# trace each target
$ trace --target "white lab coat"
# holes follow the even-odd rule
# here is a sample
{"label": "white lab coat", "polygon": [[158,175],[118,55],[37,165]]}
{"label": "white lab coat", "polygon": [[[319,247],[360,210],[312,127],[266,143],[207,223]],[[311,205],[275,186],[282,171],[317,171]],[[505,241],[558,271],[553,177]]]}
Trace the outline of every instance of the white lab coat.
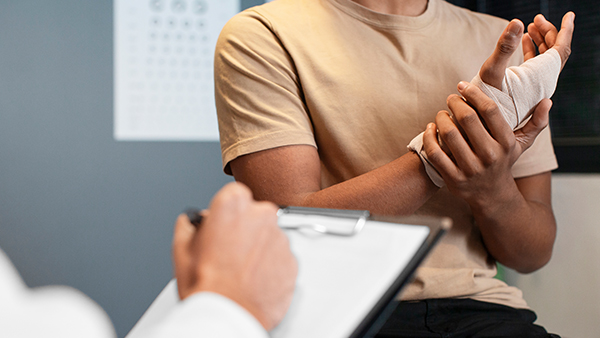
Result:
{"label": "white lab coat", "polygon": [[[116,334],[108,316],[101,307],[83,293],[73,288],[65,286],[51,286],[35,288],[28,288],[4,252],[0,248],[0,338],[36,338],[40,337],[57,338],[115,338]],[[148,328],[144,335],[149,338],[176,337],[180,338],[195,337],[232,337],[265,338],[269,336],[255,318],[234,302],[218,294],[203,292],[191,296],[176,305],[166,316]]]}

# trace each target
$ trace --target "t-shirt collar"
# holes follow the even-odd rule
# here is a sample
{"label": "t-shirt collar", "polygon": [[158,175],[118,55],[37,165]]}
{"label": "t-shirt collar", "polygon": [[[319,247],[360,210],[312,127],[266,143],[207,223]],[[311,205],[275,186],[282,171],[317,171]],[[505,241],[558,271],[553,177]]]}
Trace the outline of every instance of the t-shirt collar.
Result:
{"label": "t-shirt collar", "polygon": [[415,17],[386,14],[371,10],[351,0],[326,0],[331,2],[335,6],[347,14],[355,18],[368,24],[383,28],[407,30],[418,30],[423,28],[430,24],[435,18],[437,10],[439,0],[429,0],[427,8],[425,12],[419,16]]}

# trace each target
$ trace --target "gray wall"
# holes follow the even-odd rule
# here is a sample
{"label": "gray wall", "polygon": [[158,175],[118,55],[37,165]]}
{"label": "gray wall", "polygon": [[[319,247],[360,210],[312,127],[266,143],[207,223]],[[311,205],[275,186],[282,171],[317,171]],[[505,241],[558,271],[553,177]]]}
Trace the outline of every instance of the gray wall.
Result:
{"label": "gray wall", "polygon": [[552,258],[546,266],[532,274],[522,275],[507,269],[506,280],[521,289],[529,306],[535,310],[538,317],[537,323],[543,326],[550,332],[558,334],[564,338],[590,338],[599,336],[600,328],[600,266],[600,245],[600,207],[600,174],[579,174],[553,173],[552,178],[552,200],[557,223],[557,235]]}
{"label": "gray wall", "polygon": [[[51,284],[65,284],[80,289],[100,304],[112,319],[119,337],[124,336],[171,277],[170,245],[174,218],[187,206],[206,206],[215,192],[231,178],[222,174],[219,143],[147,142],[117,142],[113,140],[113,80],[112,1],[52,0],[5,0],[0,2],[0,245],[14,262],[28,285],[32,287]],[[244,9],[261,1],[242,1]]]}

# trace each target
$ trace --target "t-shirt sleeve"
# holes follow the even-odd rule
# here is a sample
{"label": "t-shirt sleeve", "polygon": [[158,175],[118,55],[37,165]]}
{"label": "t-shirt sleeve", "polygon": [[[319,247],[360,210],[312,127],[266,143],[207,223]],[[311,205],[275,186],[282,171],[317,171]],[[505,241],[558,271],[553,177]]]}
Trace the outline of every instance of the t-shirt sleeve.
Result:
{"label": "t-shirt sleeve", "polygon": [[551,139],[550,128],[546,127],[537,137],[533,145],[523,153],[513,166],[512,171],[513,177],[518,178],[525,177],[550,171],[551,171],[559,167],[557,161],[554,151]]}
{"label": "t-shirt sleeve", "polygon": [[215,56],[215,94],[224,172],[230,175],[229,162],[242,155],[282,146],[301,144],[316,146],[312,125],[303,97],[300,82],[291,57],[269,21],[254,10],[248,10],[235,16],[226,24],[218,39]]}

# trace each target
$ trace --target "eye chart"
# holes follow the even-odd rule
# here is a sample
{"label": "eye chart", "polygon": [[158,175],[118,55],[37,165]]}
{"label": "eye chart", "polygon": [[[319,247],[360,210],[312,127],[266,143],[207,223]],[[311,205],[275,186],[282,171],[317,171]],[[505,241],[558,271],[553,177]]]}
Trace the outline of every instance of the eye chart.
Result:
{"label": "eye chart", "polygon": [[213,60],[216,41],[220,31],[226,22],[240,10],[240,0],[114,0],[114,136],[116,140],[211,141],[218,140],[218,126],[214,101]]}

